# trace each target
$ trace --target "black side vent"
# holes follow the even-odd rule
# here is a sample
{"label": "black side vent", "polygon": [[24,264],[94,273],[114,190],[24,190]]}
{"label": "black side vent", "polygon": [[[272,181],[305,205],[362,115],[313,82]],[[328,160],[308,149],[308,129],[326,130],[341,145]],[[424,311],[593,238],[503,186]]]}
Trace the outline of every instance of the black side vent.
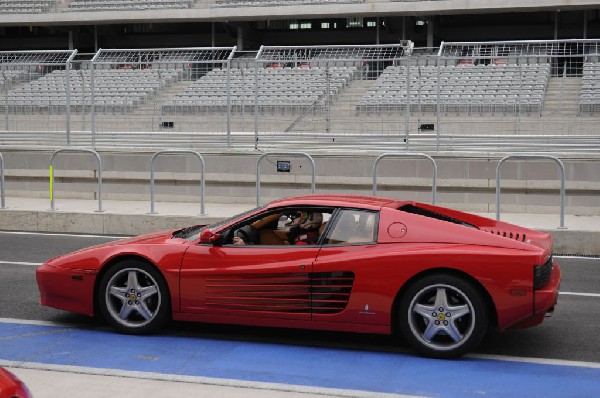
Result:
{"label": "black side vent", "polygon": [[495,230],[484,230],[492,234],[505,237],[511,239],[513,239],[519,241],[526,242],[526,234],[514,233],[505,231]]}
{"label": "black side vent", "polygon": [[334,314],[343,311],[348,303],[354,280],[354,273],[350,272],[325,272],[321,273],[312,273],[311,297],[312,301],[312,313],[319,314]]}

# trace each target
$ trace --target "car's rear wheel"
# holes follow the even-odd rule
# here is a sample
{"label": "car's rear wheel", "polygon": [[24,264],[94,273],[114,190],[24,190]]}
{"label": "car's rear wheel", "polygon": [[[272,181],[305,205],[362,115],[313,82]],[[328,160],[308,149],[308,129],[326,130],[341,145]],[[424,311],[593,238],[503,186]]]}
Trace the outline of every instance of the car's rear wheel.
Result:
{"label": "car's rear wheel", "polygon": [[440,358],[453,358],[461,356],[472,350],[480,343],[486,332],[488,324],[488,312],[480,292],[471,283],[464,279],[453,275],[443,274],[438,274],[425,277],[411,284],[399,302],[399,329],[404,337],[415,349],[428,356]]}
{"label": "car's rear wheel", "polygon": [[100,312],[106,321],[121,332],[132,334],[139,334],[151,332],[161,327],[170,317],[170,303],[167,285],[162,276],[155,268],[141,261],[130,260],[119,263],[110,268],[101,279],[98,291],[98,301]]}

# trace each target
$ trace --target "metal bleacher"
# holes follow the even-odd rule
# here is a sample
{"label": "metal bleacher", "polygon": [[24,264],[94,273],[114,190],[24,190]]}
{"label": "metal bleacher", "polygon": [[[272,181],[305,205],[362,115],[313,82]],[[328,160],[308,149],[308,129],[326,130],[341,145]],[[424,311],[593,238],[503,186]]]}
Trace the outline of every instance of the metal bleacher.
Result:
{"label": "metal bleacher", "polygon": [[[449,65],[435,66],[411,66],[409,73],[411,82],[407,82],[407,66],[389,66],[378,78],[364,95],[358,107],[361,112],[375,112],[405,109],[408,101],[412,110],[434,111],[439,102],[442,112],[473,113],[514,113],[517,109],[528,112],[541,112],[550,73],[550,65],[546,63],[538,64],[510,65],[482,65],[465,64]],[[407,101],[407,86],[409,86],[409,92]],[[438,88],[438,74],[440,81]]]}
{"label": "metal bleacher", "polygon": [[259,7],[282,6],[292,6],[314,4],[349,3],[363,3],[365,0],[216,0],[215,5],[217,7]]}
{"label": "metal bleacher", "polygon": [[74,0],[64,11],[125,11],[130,10],[137,11],[142,10],[165,9],[186,9],[194,7],[194,0]]}
{"label": "metal bleacher", "polygon": [[[94,110],[98,112],[130,112],[136,107],[158,94],[171,84],[181,78],[182,70],[121,69],[109,69],[94,71],[94,96],[93,101],[91,88],[92,84],[91,71],[87,70],[70,71],[68,81],[70,88],[69,102],[73,111],[79,111],[91,108],[92,101],[95,105]],[[67,104],[67,72],[63,70],[56,70],[42,77],[27,84],[20,86],[6,94],[8,110],[17,113],[44,112],[59,113],[63,111]]]}
{"label": "metal bleacher", "polygon": [[[259,111],[297,111],[324,104],[328,88],[332,99],[336,98],[356,76],[357,67],[332,67],[327,69],[316,67],[304,68],[300,67],[286,68],[232,68],[230,72],[229,84],[231,92],[230,100],[234,111],[251,110],[255,109],[255,81],[258,81],[257,104]],[[176,113],[200,113],[208,111],[224,111],[227,107],[227,70],[219,68],[210,71],[204,76],[193,82],[189,86],[177,93],[173,100],[166,102],[163,108],[165,112]]]}
{"label": "metal bleacher", "polygon": [[600,63],[596,62],[595,63],[587,62],[583,66],[582,82],[581,86],[579,102],[579,110],[580,114],[593,114],[600,111]]}
{"label": "metal bleacher", "polygon": [[57,2],[56,0],[17,0],[19,1],[11,0],[0,0],[0,14],[33,14],[49,12],[56,10]]}

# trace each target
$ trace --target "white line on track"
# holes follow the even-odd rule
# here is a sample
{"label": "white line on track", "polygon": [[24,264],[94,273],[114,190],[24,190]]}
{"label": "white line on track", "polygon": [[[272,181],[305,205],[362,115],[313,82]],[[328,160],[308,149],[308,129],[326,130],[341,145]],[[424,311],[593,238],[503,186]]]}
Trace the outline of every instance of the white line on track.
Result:
{"label": "white line on track", "polygon": [[[115,369],[106,369],[80,366],[47,364],[41,363],[0,360],[0,366],[16,368],[62,372],[66,372],[75,375],[79,374],[117,377],[187,383],[210,385],[228,387],[247,388],[259,390],[266,390],[308,394],[316,396],[328,396],[366,398],[401,398],[415,398],[413,396],[353,390],[295,385],[280,383],[258,382],[197,376],[188,376],[172,374],[164,374],[152,372],[130,371]],[[255,393],[249,396],[257,396]]]}
{"label": "white line on track", "polygon": [[23,265],[38,266],[42,265],[43,263],[24,262],[8,261],[0,261],[0,265],[3,264]]}
{"label": "white line on track", "polygon": [[589,297],[600,298],[600,294],[596,293],[588,293],[570,292],[559,292],[560,295],[577,296],[585,297]]}
{"label": "white line on track", "polygon": [[33,232],[23,231],[0,231],[0,234],[26,235],[32,235],[55,236],[69,237],[82,238],[94,238],[117,239],[123,239],[129,236],[114,236],[104,235],[82,234],[56,233]]}
{"label": "white line on track", "polygon": [[568,255],[555,255],[552,257],[562,259],[579,259],[596,261],[600,261],[600,257],[579,256],[572,255],[574,256]]}

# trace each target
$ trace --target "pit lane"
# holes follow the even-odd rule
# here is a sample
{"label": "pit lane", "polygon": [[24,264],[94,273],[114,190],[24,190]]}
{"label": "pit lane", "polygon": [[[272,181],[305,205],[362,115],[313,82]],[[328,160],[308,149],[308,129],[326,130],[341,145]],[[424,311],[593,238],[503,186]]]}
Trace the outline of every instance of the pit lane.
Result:
{"label": "pit lane", "polygon": [[115,239],[111,237],[34,234],[23,235],[0,233],[0,319],[0,361],[28,366],[76,366],[81,371],[141,372],[145,374],[205,378],[215,383],[221,380],[332,389],[417,395],[468,396],[480,391],[489,396],[523,396],[522,385],[527,384],[528,395],[565,396],[568,386],[588,397],[600,389],[600,351],[595,338],[598,324],[594,317],[600,310],[600,259],[559,258],[563,272],[562,292],[555,315],[536,328],[511,331],[498,335],[490,334],[476,353],[449,366],[447,362],[416,357],[406,345],[392,337],[356,334],[182,323],[175,323],[158,335],[141,337],[123,336],[106,329],[103,324],[92,319],[40,306],[34,271],[38,264],[55,255]]}

